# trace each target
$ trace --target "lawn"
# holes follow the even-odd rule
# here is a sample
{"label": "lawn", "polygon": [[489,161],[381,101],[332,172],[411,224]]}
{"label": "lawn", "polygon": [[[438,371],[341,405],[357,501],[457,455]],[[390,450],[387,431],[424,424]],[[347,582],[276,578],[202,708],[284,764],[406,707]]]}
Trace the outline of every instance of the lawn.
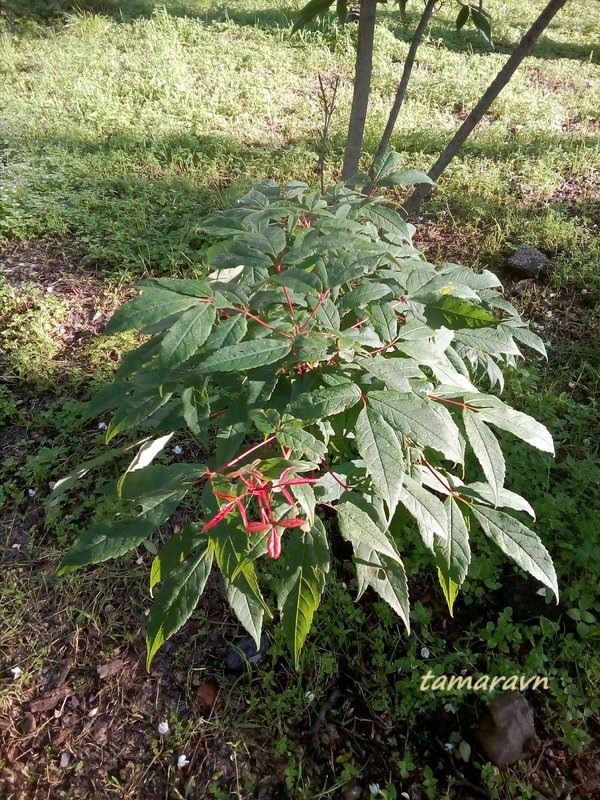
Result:
{"label": "lawn", "polygon": [[[548,346],[549,362],[533,359],[506,375],[509,403],[545,422],[556,440],[555,460],[506,437],[509,487],[529,498],[538,516],[535,526],[555,561],[562,595],[559,605],[495,552],[479,551],[451,619],[431,564],[418,546],[403,555],[411,580],[413,634],[407,636],[397,618],[369,592],[356,604],[355,579],[342,546],[297,673],[290,666],[281,633],[272,625],[260,663],[232,665],[231,645],[243,635],[225,604],[215,575],[192,619],[144,672],[144,632],[152,542],[129,557],[59,579],[54,573],[62,555],[97,510],[112,504],[105,478],[92,474],[60,505],[49,497],[52,483],[104,447],[103,419],[84,420],[85,403],[110,377],[134,336],[101,337],[107,319],[143,275],[203,276],[201,216],[228,206],[260,178],[304,180],[316,187],[322,121],[318,76],[341,79],[325,159],[325,180],[338,179],[351,98],[356,25],[341,26],[333,16],[292,37],[291,21],[301,2],[242,0],[231,7],[203,0],[164,2],[6,0],[0,15],[0,552],[3,590],[0,611],[0,796],[9,800],[53,798],[295,798],[305,800],[378,796],[388,799],[599,797],[600,547],[600,269],[600,73],[597,37],[600,9],[596,0],[567,4],[442,178],[433,198],[418,214],[416,241],[430,259],[491,268]],[[443,5],[427,32],[393,143],[405,166],[427,170],[542,6],[542,0],[487,0],[494,22],[494,52],[471,28],[455,33],[453,7]],[[436,675],[538,675],[548,677],[548,689],[527,690],[541,744],[533,758],[501,771],[486,762],[471,734],[489,696],[474,691],[422,692],[419,683],[429,669]],[[364,167],[377,144],[416,20],[416,3],[405,26],[391,3],[380,10]],[[520,282],[505,265],[521,242],[537,247],[552,260],[549,276]],[[191,443],[182,437],[168,457],[183,458]],[[189,505],[170,524],[170,530],[198,511]]]}

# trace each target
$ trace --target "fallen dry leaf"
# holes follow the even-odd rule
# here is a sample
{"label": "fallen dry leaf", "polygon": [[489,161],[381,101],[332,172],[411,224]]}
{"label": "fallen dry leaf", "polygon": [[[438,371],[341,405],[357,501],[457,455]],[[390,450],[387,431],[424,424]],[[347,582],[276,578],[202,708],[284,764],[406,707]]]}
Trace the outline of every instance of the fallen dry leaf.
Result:
{"label": "fallen dry leaf", "polygon": [[207,682],[200,685],[196,691],[195,698],[196,704],[203,710],[207,712],[211,711],[216,701],[219,690],[215,684],[211,682]]}

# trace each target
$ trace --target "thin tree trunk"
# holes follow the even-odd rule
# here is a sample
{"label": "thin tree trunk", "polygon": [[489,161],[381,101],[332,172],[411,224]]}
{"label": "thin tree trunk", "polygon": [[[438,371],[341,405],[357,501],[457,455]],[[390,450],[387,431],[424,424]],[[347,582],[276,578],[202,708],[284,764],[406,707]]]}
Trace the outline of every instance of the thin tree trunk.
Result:
{"label": "thin tree trunk", "polygon": [[[436,181],[447,167],[491,105],[509,81],[524,59],[528,54],[539,37],[559,10],[566,4],[567,0],[551,0],[523,37],[519,44],[476,105],[472,110],[433,166],[429,172],[429,177]],[[419,184],[404,204],[404,211],[407,216],[413,214],[432,191],[432,187],[427,184]]]}
{"label": "thin tree trunk", "polygon": [[428,0],[422,15],[412,38],[408,53],[404,65],[402,75],[396,93],[394,103],[390,112],[385,129],[375,155],[374,160],[383,154],[387,149],[402,106],[404,101],[409,81],[414,64],[417,51],[423,37],[424,32],[434,10],[437,0]]}
{"label": "thin tree trunk", "polygon": [[358,171],[359,161],[362,148],[365,123],[370,91],[377,0],[361,0],[358,34],[357,55],[355,65],[354,88],[347,140],[342,171],[342,179],[346,180]]}

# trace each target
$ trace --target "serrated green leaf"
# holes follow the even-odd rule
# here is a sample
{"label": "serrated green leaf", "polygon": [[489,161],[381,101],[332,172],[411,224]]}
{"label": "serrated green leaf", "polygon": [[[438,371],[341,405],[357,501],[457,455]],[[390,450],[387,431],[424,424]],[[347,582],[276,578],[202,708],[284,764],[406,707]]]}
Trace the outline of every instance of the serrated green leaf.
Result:
{"label": "serrated green leaf", "polygon": [[293,496],[297,500],[309,523],[312,526],[315,520],[315,510],[316,500],[314,490],[310,484],[294,484],[289,487]]}
{"label": "serrated green leaf", "polygon": [[398,329],[398,320],[395,312],[389,304],[385,302],[371,305],[369,310],[370,318],[373,328],[383,341],[387,343],[393,341],[396,337]]}
{"label": "serrated green leaf", "polygon": [[533,349],[545,358],[547,358],[546,348],[541,338],[526,327],[514,326],[512,329],[514,338],[518,340],[526,346]]}
{"label": "serrated green leaf", "polygon": [[411,238],[410,232],[407,224],[403,218],[396,212],[386,206],[373,204],[363,208],[362,213],[380,229],[385,233],[391,233],[403,240],[410,242]]}
{"label": "serrated green leaf", "polygon": [[165,289],[178,294],[199,298],[207,298],[212,297],[212,291],[210,285],[207,281],[198,279],[178,278],[164,278],[148,278],[141,281],[139,285],[143,287],[157,287]]}
{"label": "serrated green leaf", "polygon": [[470,9],[469,5],[461,4],[456,20],[456,28],[459,32],[464,26],[468,20],[470,15]]}
{"label": "serrated green leaf", "polygon": [[244,314],[238,313],[234,313],[230,318],[221,320],[215,328],[213,329],[205,343],[205,349],[207,353],[215,351],[219,351],[222,347],[235,345],[242,340],[247,331],[247,320]]}
{"label": "serrated green leaf", "polygon": [[358,581],[357,599],[362,595],[367,585],[371,587],[401,618],[408,632],[410,633],[410,609],[408,585],[404,565],[400,559],[393,559],[375,551],[361,543],[355,551],[355,562]]}
{"label": "serrated green leaf", "polygon": [[368,408],[363,408],[359,414],[355,427],[356,446],[361,456],[364,460],[375,489],[384,500],[388,508],[389,517],[393,516],[400,496],[400,492],[404,475],[404,468],[402,450],[402,441],[395,431],[378,412]]}
{"label": "serrated green leaf", "polygon": [[224,576],[227,599],[241,624],[253,638],[259,648],[263,620],[265,613],[270,617],[271,613],[263,597],[259,587],[253,563],[244,559],[248,544],[247,534],[229,524],[223,523],[211,532],[209,538],[213,545],[218,566]]}
{"label": "serrated green leaf", "polygon": [[196,366],[199,372],[206,374],[220,372],[229,372],[253,369],[262,366],[275,363],[285,357],[291,351],[291,343],[287,340],[276,340],[268,338],[243,341],[237,344],[223,347],[199,362]]}
{"label": "serrated green leaf", "polygon": [[356,385],[348,383],[301,394],[291,403],[290,409],[291,413],[307,421],[315,419],[322,419],[342,412],[352,407],[360,400],[361,394],[360,390]]}
{"label": "serrated green leaf", "polygon": [[466,577],[471,558],[468,529],[459,505],[453,497],[449,496],[445,500],[444,505],[448,521],[447,537],[445,541],[438,538],[434,539],[434,546],[439,580],[447,602],[450,613],[453,616],[453,606],[457,595],[458,589]]}
{"label": "serrated green leaf", "polygon": [[483,470],[492,490],[496,505],[498,504],[499,492],[503,488],[505,476],[505,463],[503,454],[495,436],[480,418],[477,412],[463,409],[463,421],[467,437],[470,445]]}
{"label": "serrated green leaf", "polygon": [[494,396],[490,395],[467,395],[463,396],[466,403],[477,408],[480,419],[512,434],[542,451],[554,454],[554,447],[551,435],[546,427],[525,413],[516,411]]}
{"label": "serrated green leaf", "polygon": [[388,390],[381,391],[376,390],[368,393],[367,404],[381,415],[392,428],[400,431],[420,445],[430,447],[441,453],[453,462],[463,463],[463,449],[458,429],[447,410],[413,393]]}
{"label": "serrated green leaf", "polygon": [[290,448],[296,458],[305,456],[314,462],[319,463],[327,451],[326,445],[311,434],[300,427],[289,426],[277,433],[277,441],[286,448]]}
{"label": "serrated green leaf", "polygon": [[323,525],[319,519],[315,519],[314,526],[308,531],[302,530],[294,531],[286,542],[281,558],[284,571],[282,581],[278,588],[278,603],[285,640],[296,668],[299,661],[299,653],[310,630],[314,614],[319,604],[325,584],[325,574],[329,571],[330,561],[329,547],[326,532]]}
{"label": "serrated green leaf", "polygon": [[484,506],[473,504],[470,509],[486,535],[510,558],[519,566],[534,577],[550,588],[558,600],[558,587],[556,575],[551,557],[537,535],[515,518],[503,512]]}
{"label": "serrated green leaf", "polygon": [[533,520],[537,517],[532,506],[521,496],[503,487],[498,493],[497,503],[493,492],[489,485],[479,482],[475,482],[461,487],[460,492],[466,497],[472,497],[483,500],[491,505],[495,505],[518,511],[523,511],[529,515]]}
{"label": "serrated green leaf", "polygon": [[351,542],[355,549],[362,544],[374,551],[388,557],[393,560],[399,562],[400,557],[395,544],[389,534],[378,526],[369,515],[352,502],[347,501],[336,506],[336,510],[341,533],[343,538]]}
{"label": "serrated green leaf", "polygon": [[408,475],[405,475],[400,492],[400,502],[415,519],[422,538],[427,548],[434,552],[435,537],[439,537],[444,542],[448,535],[448,521],[446,511],[442,502],[433,494]]}
{"label": "serrated green leaf", "polygon": [[173,315],[197,304],[197,299],[190,296],[181,295],[165,289],[148,287],[144,289],[140,295],[119,308],[111,318],[105,329],[105,335],[111,335],[129,330],[144,328],[149,325],[158,326]]}
{"label": "serrated green leaf", "polygon": [[122,381],[115,381],[108,384],[100,389],[89,402],[86,407],[83,416],[83,420],[89,420],[98,417],[106,411],[121,405],[127,399],[128,393],[132,390],[133,386],[130,382]]}
{"label": "serrated green leaf", "polygon": [[490,22],[487,13],[473,5],[470,7],[471,17],[476,28],[488,44],[493,48],[492,31]]}
{"label": "serrated green leaf", "polygon": [[160,396],[157,387],[143,392],[137,392],[125,400],[117,410],[108,427],[106,437],[107,444],[120,433],[128,429],[137,427],[171,399],[172,393],[167,392]]}
{"label": "serrated green leaf", "polygon": [[172,497],[166,501],[153,507],[146,513],[134,518],[120,519],[97,522],[81,534],[65,555],[57,572],[61,575],[84,565],[95,564],[120,556],[134,549],[145,539],[150,537],[162,523],[172,515],[185,492],[183,490],[180,495]]}
{"label": "serrated green leaf", "polygon": [[[228,603],[241,625],[253,639],[258,649],[260,645],[262,628],[265,612],[265,608],[252,567],[240,573],[234,583],[224,578],[225,593]],[[252,577],[251,580],[248,575],[248,571]]]}
{"label": "serrated green leaf", "polygon": [[488,311],[480,306],[475,305],[454,295],[442,295],[436,300],[425,305],[424,314],[428,324],[434,327],[446,327],[452,329],[477,328],[488,327],[495,324],[498,320]]}
{"label": "serrated green leaf", "polygon": [[210,333],[215,319],[215,306],[205,303],[201,303],[187,311],[172,325],[162,341],[160,347],[160,361],[163,369],[173,368],[186,361],[204,344]]}
{"label": "serrated green leaf", "polygon": [[157,584],[164,581],[168,575],[196,549],[207,541],[205,534],[201,532],[198,524],[187,524],[182,530],[171,536],[158,552],[152,562],[149,579],[149,588],[151,593]]}
{"label": "serrated green leaf", "polygon": [[212,568],[213,552],[211,546],[206,546],[201,552],[197,552],[187,560],[180,564],[163,577],[163,582],[155,598],[149,614],[146,639],[147,649],[146,667],[149,672],[151,663],[157,651],[167,639],[179,630],[192,614],[204,589]]}

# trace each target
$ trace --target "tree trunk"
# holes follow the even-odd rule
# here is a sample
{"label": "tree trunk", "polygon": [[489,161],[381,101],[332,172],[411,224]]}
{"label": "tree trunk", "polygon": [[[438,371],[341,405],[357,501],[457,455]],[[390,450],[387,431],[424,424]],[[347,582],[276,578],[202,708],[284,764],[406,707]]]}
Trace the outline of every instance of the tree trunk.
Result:
{"label": "tree trunk", "polygon": [[355,65],[354,88],[350,118],[341,179],[346,180],[358,171],[370,90],[372,67],[373,47],[377,0],[362,0],[360,8],[360,16],[359,20],[357,54]]}
{"label": "tree trunk", "polygon": [[416,53],[420,44],[427,25],[436,5],[437,0],[428,0],[415,32],[412,38],[400,81],[396,93],[394,103],[390,112],[387,124],[375,154],[374,160],[383,154],[387,149],[403,103],[414,64]]}
{"label": "tree trunk", "polygon": [[[567,0],[551,0],[523,37],[519,44],[476,105],[472,110],[433,166],[429,172],[429,177],[436,181],[447,167],[491,105],[498,96],[532,48],[539,37],[559,10],[566,4]],[[432,190],[431,186],[427,184],[419,184],[404,204],[404,210],[406,215],[414,214],[424,200],[428,197]]]}

